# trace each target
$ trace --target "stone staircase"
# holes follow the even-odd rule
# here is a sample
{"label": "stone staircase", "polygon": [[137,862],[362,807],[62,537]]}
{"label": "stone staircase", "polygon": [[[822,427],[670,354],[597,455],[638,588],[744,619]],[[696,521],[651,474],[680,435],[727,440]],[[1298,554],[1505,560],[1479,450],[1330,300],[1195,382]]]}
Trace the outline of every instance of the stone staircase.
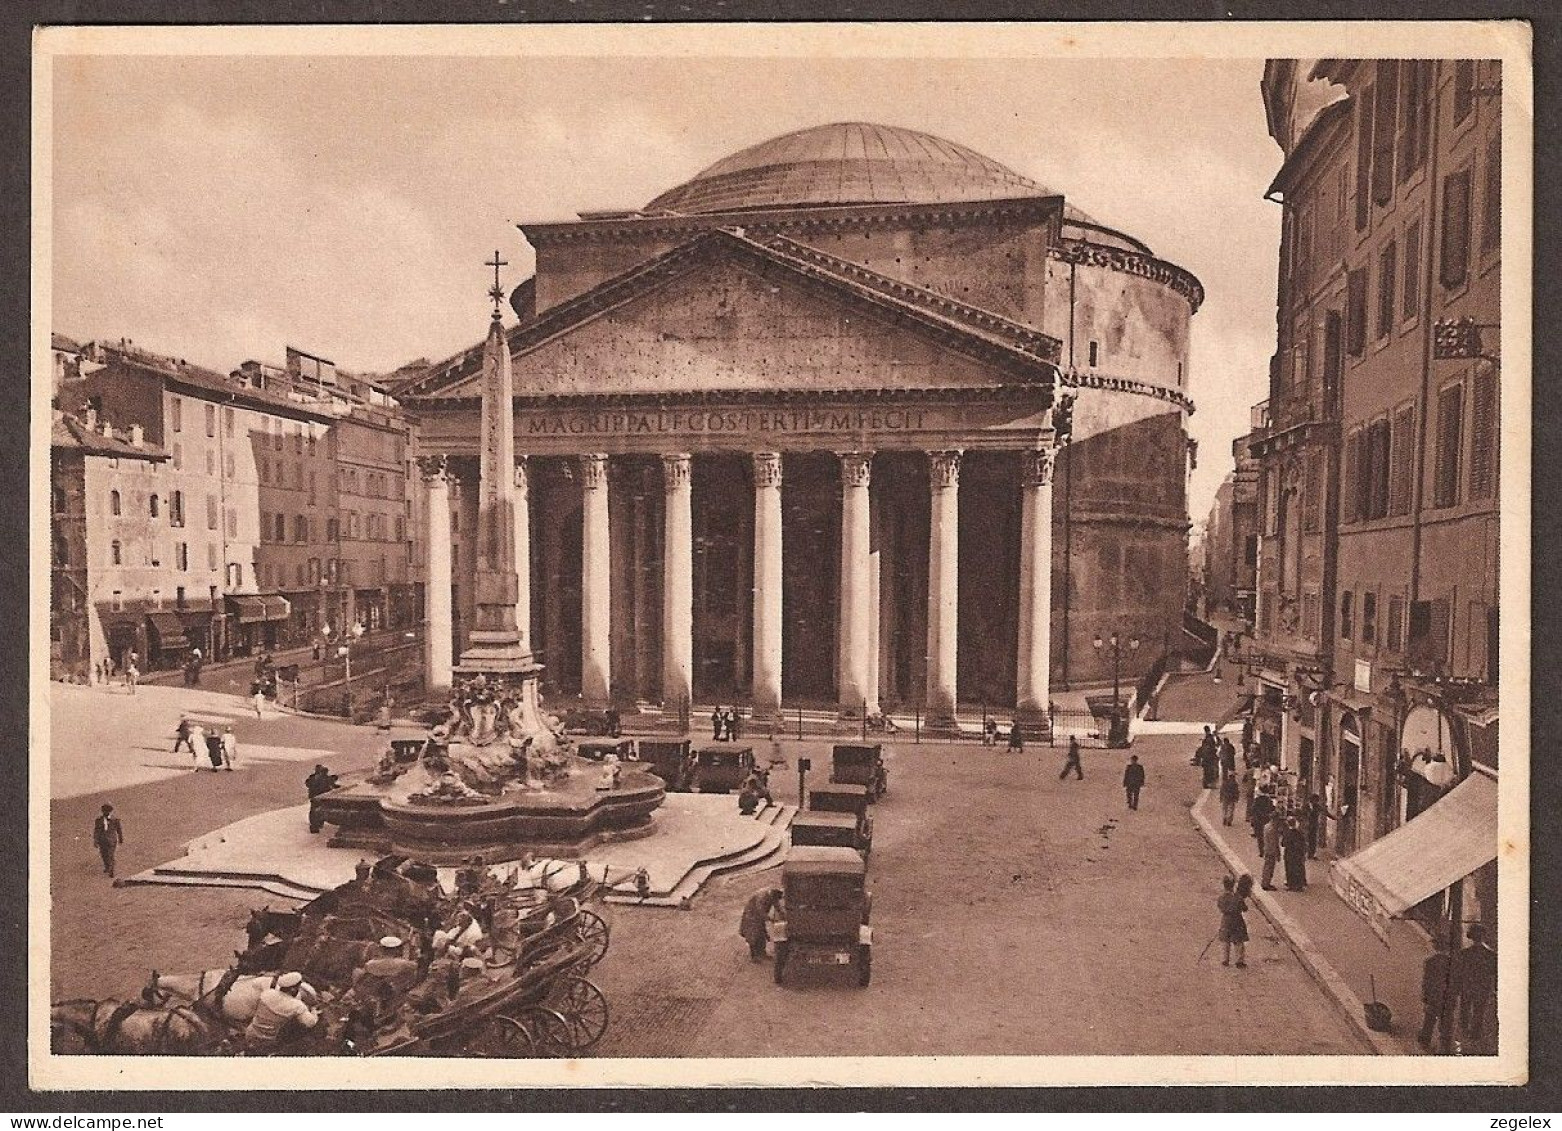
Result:
{"label": "stone staircase", "polygon": [[755,820],[768,827],[763,839],[750,847],[701,862],[689,870],[666,892],[653,892],[646,897],[620,892],[609,893],[604,898],[604,902],[620,905],[683,909],[709,880],[717,876],[731,876],[761,871],[778,865],[786,854],[787,832],[798,807],[788,804],[769,804],[756,813]]}
{"label": "stone staircase", "polygon": [[162,865],[125,878],[115,879],[115,887],[147,885],[239,888],[263,891],[283,898],[307,902],[322,894],[323,890],[288,880],[275,874],[207,871],[182,869],[168,865]]}

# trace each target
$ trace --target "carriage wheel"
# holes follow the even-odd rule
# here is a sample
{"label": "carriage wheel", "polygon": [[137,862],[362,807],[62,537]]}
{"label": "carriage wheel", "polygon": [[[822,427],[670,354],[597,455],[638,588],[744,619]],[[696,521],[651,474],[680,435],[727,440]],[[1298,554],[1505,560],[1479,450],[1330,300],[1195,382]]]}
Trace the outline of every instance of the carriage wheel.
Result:
{"label": "carriage wheel", "polygon": [[591,948],[587,964],[595,966],[604,956],[610,943],[610,930],[607,923],[596,913],[584,909],[579,912],[579,937],[581,942]]}
{"label": "carriage wheel", "polygon": [[570,1032],[570,1051],[577,1053],[584,1052],[598,1042],[607,1028],[609,1012],[606,999],[600,989],[584,977],[572,975],[560,980],[547,1003],[565,1018]]}
{"label": "carriage wheel", "polygon": [[486,1027],[468,1043],[465,1051],[480,1056],[503,1058],[531,1057],[536,1055],[537,1047],[533,1034],[520,1021],[501,1015],[492,1018]]}
{"label": "carriage wheel", "polygon": [[511,966],[515,963],[518,953],[517,948],[495,944],[485,960],[486,966],[490,969],[497,969]]}
{"label": "carriage wheel", "polygon": [[521,1013],[519,1024],[525,1029],[535,1055],[546,1057],[555,1057],[569,1054],[572,1047],[571,1025],[558,1011],[540,1006],[530,1006]]}

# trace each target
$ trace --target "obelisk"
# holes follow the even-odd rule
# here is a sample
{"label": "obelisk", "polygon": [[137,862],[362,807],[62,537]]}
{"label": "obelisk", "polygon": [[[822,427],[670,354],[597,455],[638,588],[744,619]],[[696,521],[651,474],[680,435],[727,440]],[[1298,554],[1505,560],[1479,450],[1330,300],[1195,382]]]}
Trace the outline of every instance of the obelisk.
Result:
{"label": "obelisk", "polygon": [[513,383],[510,353],[499,310],[503,294],[499,281],[499,268],[507,264],[494,252],[494,284],[489,293],[495,304],[483,350],[481,387],[480,470],[474,598],[474,624],[455,672],[468,677],[483,674],[500,683],[513,686],[531,685],[527,698],[534,701],[536,674],[541,670],[520,634],[515,614],[518,591],[515,537],[515,477]]}

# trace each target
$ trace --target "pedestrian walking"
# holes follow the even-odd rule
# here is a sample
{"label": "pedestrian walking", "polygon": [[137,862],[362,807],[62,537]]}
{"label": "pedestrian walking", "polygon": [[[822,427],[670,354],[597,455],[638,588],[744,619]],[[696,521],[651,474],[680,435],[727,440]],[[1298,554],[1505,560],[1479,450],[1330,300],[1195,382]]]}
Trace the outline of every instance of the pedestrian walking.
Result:
{"label": "pedestrian walking", "polygon": [[1059,780],[1066,779],[1071,770],[1076,774],[1076,780],[1083,780],[1082,766],[1078,741],[1076,736],[1070,735],[1065,763],[1059,775]]}
{"label": "pedestrian walking", "polygon": [[205,735],[205,742],[206,752],[214,772],[222,769],[224,762],[222,735],[214,729]]}
{"label": "pedestrian walking", "polygon": [[722,737],[724,722],[723,708],[719,707],[714,708],[711,715],[712,735],[713,741],[721,741]]}
{"label": "pedestrian walking", "polygon": [[739,718],[737,711],[729,705],[724,712],[724,728],[726,741],[736,741],[738,736]]}
{"label": "pedestrian walking", "polygon": [[1296,892],[1304,891],[1307,885],[1306,870],[1306,837],[1299,820],[1293,817],[1285,820],[1281,834],[1281,846],[1283,858],[1286,890]]}
{"label": "pedestrian walking", "polygon": [[1249,822],[1252,827],[1255,840],[1259,845],[1261,854],[1265,827],[1274,813],[1274,800],[1268,788],[1264,786],[1255,795],[1251,805]]}
{"label": "pedestrian walking", "polygon": [[251,695],[257,720],[263,717],[262,709],[264,698],[265,685],[261,679],[257,678],[252,682]]}
{"label": "pedestrian walking", "polygon": [[1262,835],[1262,864],[1261,887],[1267,891],[1278,890],[1272,882],[1276,867],[1280,864],[1282,855],[1282,819],[1276,814],[1265,822]]}
{"label": "pedestrian walking", "polygon": [[186,746],[194,757],[195,751],[190,741],[190,723],[187,717],[181,716],[175,734],[175,741],[171,752],[177,754],[180,749],[181,745]]}
{"label": "pedestrian walking", "polygon": [[[1011,719],[1008,733],[1007,748],[1010,753],[1023,753],[1023,735],[1017,720]],[[1071,735],[1071,743],[1076,741]]]}
{"label": "pedestrian walking", "polygon": [[1219,744],[1219,769],[1224,774],[1235,774],[1237,760],[1235,748],[1228,737],[1221,737]]}
{"label": "pedestrian walking", "polygon": [[1233,824],[1234,816],[1240,795],[1240,787],[1235,773],[1226,773],[1222,779],[1220,789],[1220,799],[1223,825],[1228,827]]}
{"label": "pedestrian walking", "polygon": [[1216,905],[1221,917],[1217,936],[1223,944],[1223,966],[1230,966],[1233,954],[1236,958],[1235,965],[1239,968],[1245,968],[1245,946],[1249,936],[1245,921],[1246,901],[1251,892],[1252,882],[1251,876],[1244,874],[1234,880],[1229,874],[1223,878],[1223,892],[1217,899]]}
{"label": "pedestrian walking", "polygon": [[1317,793],[1310,793],[1304,801],[1302,808],[1302,821],[1308,859],[1316,860],[1325,813],[1322,801]]}
{"label": "pedestrian walking", "polygon": [[741,916],[739,934],[748,944],[752,962],[759,962],[765,959],[767,952],[767,923],[783,899],[782,889],[773,887],[760,890],[748,899]]}
{"label": "pedestrian walking", "polygon": [[1130,761],[1125,767],[1123,777],[1123,784],[1128,808],[1134,811],[1138,809],[1140,792],[1145,782],[1145,767],[1140,763],[1137,755],[1130,755]]}
{"label": "pedestrian walking", "polygon": [[226,724],[223,729],[221,739],[224,767],[230,771],[234,768],[238,754],[238,743],[231,724]]}
{"label": "pedestrian walking", "polygon": [[115,874],[117,848],[125,842],[121,821],[114,814],[114,806],[105,803],[101,808],[100,815],[94,820],[93,841],[100,855],[104,873],[112,878]]}
{"label": "pedestrian walking", "polygon": [[200,768],[201,758],[207,754],[206,735],[206,728],[198,721],[191,721],[189,725],[189,741],[192,755],[193,767],[197,772]]}
{"label": "pedestrian walking", "polygon": [[1483,923],[1475,923],[1468,928],[1467,934],[1470,944],[1461,950],[1455,958],[1455,979],[1458,989],[1459,1034],[1462,1044],[1478,1044],[1484,1036],[1487,1015],[1493,1001],[1497,979],[1497,956],[1488,941],[1488,932]]}
{"label": "pedestrian walking", "polygon": [[991,717],[987,717],[984,721],[983,728],[983,745],[991,747],[996,745],[998,726],[996,720]]}
{"label": "pedestrian walking", "polygon": [[322,764],[316,764],[311,773],[304,780],[308,797],[311,803],[308,820],[311,834],[318,834],[325,823],[322,815],[312,803],[316,798],[337,788],[339,784],[337,776],[333,774]]}
{"label": "pedestrian walking", "polygon": [[125,675],[125,685],[130,694],[135,695],[138,683],[139,672],[137,652],[131,651],[128,655],[124,671]]}
{"label": "pedestrian walking", "polygon": [[1449,943],[1441,931],[1433,936],[1434,951],[1423,963],[1421,998],[1423,1006],[1423,1020],[1417,1041],[1423,1049],[1431,1049],[1435,1030],[1439,1039],[1439,1051],[1451,1052],[1455,1004],[1458,994],[1455,984],[1454,958],[1449,952]]}

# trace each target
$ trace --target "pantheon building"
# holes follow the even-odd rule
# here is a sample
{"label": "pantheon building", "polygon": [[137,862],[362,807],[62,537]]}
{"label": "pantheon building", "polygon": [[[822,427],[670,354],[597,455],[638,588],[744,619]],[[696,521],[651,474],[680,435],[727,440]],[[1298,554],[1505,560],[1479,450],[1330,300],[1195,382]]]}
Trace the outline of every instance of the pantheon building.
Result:
{"label": "pantheon building", "polygon": [[[1186,565],[1190,319],[1203,298],[1199,281],[1128,233],[1084,215],[1057,193],[957,143],[906,128],[842,122],[780,136],[735,153],[635,210],[581,213],[577,221],[520,224],[536,255],[536,272],[509,296],[519,322],[505,331],[513,367],[518,619],[554,702],[580,695],[589,705],[739,702],[763,717],[781,707],[835,705],[842,714],[920,708],[936,727],[955,710],[1044,713],[1050,692],[1110,684],[1114,660],[1097,636],[1142,642],[1120,657],[1125,684],[1180,636]],[[416,375],[400,393],[420,422],[430,530],[450,519],[452,538],[431,537],[430,587],[448,573],[454,597],[430,600],[433,677],[442,680],[472,625],[483,349],[479,344]]]}

